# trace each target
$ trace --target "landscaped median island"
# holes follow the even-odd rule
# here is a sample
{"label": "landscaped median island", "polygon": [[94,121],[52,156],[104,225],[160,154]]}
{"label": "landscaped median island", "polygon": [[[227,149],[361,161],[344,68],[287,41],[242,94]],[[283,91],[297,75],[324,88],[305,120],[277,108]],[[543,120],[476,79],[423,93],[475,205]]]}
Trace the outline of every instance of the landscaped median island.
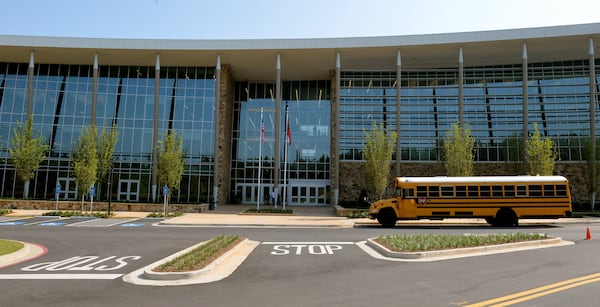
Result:
{"label": "landscaped median island", "polygon": [[508,234],[489,234],[485,235],[479,234],[464,234],[460,235],[438,234],[397,235],[381,235],[374,240],[380,244],[393,251],[400,252],[419,252],[450,249],[476,247],[500,244],[547,239],[549,237],[545,234],[531,233],[512,233]]}
{"label": "landscaped median island", "polygon": [[156,272],[186,272],[199,270],[205,267],[234,247],[244,239],[234,234],[229,236],[219,236],[167,262],[160,265],[152,270]]}
{"label": "landscaped median island", "polygon": [[545,234],[527,233],[510,233],[506,234],[478,234],[442,235],[432,234],[402,235],[382,235],[357,244],[375,258],[398,261],[429,261],[496,253],[530,249],[560,246],[574,244],[557,237],[552,237]]}
{"label": "landscaped median island", "polygon": [[234,272],[237,268],[243,262],[259,243],[236,235],[219,236],[207,241],[202,242],[187,248],[174,254],[124,276],[123,281],[139,285],[166,286],[186,285],[213,282],[225,278]]}
{"label": "landscaped median island", "polygon": [[0,239],[0,256],[6,255],[18,251],[24,247],[24,244],[21,242],[10,240]]}

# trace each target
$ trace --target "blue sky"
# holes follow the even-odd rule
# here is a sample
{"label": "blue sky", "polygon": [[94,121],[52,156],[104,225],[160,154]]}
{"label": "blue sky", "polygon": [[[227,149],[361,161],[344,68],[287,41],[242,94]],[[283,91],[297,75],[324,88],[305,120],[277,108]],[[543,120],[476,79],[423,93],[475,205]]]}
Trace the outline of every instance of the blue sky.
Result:
{"label": "blue sky", "polygon": [[66,0],[0,0],[2,11],[0,19],[0,34],[75,37],[206,39],[306,38],[378,36],[476,31],[600,22],[600,0],[430,0],[421,1],[409,0],[292,0]]}

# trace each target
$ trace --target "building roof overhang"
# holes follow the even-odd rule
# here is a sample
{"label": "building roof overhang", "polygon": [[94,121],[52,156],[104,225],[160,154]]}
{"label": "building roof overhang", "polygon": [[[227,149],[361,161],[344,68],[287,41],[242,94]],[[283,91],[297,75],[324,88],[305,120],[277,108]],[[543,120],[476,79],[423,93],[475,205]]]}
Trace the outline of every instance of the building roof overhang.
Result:
{"label": "building roof overhang", "polygon": [[522,63],[523,56],[523,43],[527,45],[528,63],[568,60],[588,59],[591,39],[595,50],[600,50],[600,23],[504,30],[438,34],[374,37],[344,38],[292,39],[199,40],[70,38],[58,37],[14,36],[0,35],[0,62],[29,62],[30,51],[34,51],[35,63],[56,64],[82,64],[91,65],[97,52],[100,65],[154,66],[159,53],[161,67],[174,66],[215,66],[219,54],[222,63],[230,66],[237,80],[267,81],[275,79],[277,53],[281,58],[282,80],[304,80],[329,79],[331,71],[335,69],[337,52],[340,53],[342,70],[396,70],[397,52],[401,52],[402,70],[441,68],[454,68],[458,66],[459,48],[463,50],[465,67]]}

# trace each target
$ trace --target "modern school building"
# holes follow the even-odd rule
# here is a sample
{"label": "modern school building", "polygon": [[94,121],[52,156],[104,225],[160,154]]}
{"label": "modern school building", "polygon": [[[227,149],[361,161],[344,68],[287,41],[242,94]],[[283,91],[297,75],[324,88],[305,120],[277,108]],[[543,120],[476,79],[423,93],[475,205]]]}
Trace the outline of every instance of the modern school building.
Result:
{"label": "modern school building", "polygon": [[59,37],[0,36],[0,196],[21,198],[24,184],[18,181],[7,151],[17,121],[24,122],[31,114],[35,129],[43,135],[51,149],[32,182],[29,195],[36,199],[53,199],[56,183],[61,183],[61,199],[79,199],[70,161],[71,148],[85,126],[95,125],[101,129],[116,125],[119,135],[112,164],[110,197],[114,201],[137,202],[158,202],[160,189],[156,177],[156,147],[165,131],[172,129],[182,136],[186,153],[184,177],[171,202],[188,203],[266,202],[273,190],[290,205],[333,205],[357,199],[366,185],[362,174],[364,134],[375,121],[399,133],[389,177],[445,175],[440,162],[439,141],[454,122],[467,125],[476,139],[476,175],[520,175],[522,145],[534,126],[555,142],[559,158],[555,173],[569,178],[574,202],[588,200],[586,144],[596,137],[600,78],[600,23],[575,25],[475,32],[381,37],[303,39],[197,40],[69,38]]}

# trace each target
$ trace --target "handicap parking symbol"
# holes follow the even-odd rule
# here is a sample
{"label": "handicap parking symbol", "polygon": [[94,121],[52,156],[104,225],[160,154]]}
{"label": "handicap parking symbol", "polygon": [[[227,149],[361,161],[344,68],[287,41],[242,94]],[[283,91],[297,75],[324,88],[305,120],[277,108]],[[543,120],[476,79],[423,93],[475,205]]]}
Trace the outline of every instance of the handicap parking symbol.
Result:
{"label": "handicap parking symbol", "polygon": [[65,224],[65,222],[47,222],[38,224],[40,226],[61,226]]}
{"label": "handicap parking symbol", "polygon": [[1,221],[0,226],[12,226],[21,225],[25,224],[25,222],[13,221],[9,221],[7,222],[2,222]]}
{"label": "handicap parking symbol", "polygon": [[119,226],[124,227],[140,227],[144,225],[143,223],[124,223],[126,224],[122,224]]}

